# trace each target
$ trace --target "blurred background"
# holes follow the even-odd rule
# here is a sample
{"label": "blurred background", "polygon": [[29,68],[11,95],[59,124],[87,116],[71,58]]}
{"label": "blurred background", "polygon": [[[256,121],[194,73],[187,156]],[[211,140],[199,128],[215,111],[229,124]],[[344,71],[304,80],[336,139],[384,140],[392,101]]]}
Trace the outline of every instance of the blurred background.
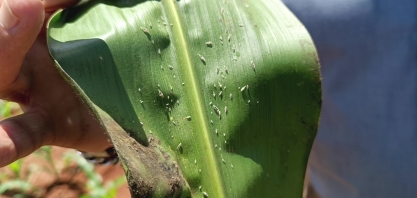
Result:
{"label": "blurred background", "polygon": [[[130,197],[128,186],[120,163],[113,165],[93,165],[77,154],[76,150],[66,148],[51,146],[44,146],[32,154],[5,167],[0,168],[0,198],[92,198],[123,198]],[[5,118],[21,114],[22,112],[18,104],[0,100],[0,121],[5,119]]]}

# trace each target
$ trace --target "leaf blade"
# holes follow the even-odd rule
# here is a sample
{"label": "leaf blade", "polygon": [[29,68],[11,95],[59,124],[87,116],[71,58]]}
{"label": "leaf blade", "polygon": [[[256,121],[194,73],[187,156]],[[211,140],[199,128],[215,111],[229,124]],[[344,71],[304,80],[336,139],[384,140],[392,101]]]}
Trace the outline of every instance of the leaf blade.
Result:
{"label": "leaf blade", "polygon": [[192,91],[188,92],[190,96],[195,102],[195,108],[192,109],[198,113],[196,123],[199,123],[200,126],[195,128],[202,129],[203,139],[203,143],[207,149],[208,153],[209,163],[208,171],[215,176],[212,178],[213,186],[216,188],[212,191],[211,195],[215,197],[225,197],[223,186],[222,182],[220,180],[220,176],[218,168],[215,164],[216,160],[211,143],[212,143],[210,135],[206,118],[205,112],[203,106],[204,106],[198,90],[200,90],[199,84],[194,69],[194,65],[191,60],[191,55],[188,45],[187,47],[186,35],[183,30],[184,28],[179,16],[179,12],[176,5],[175,5],[174,1],[163,1],[162,6],[164,7],[165,13],[167,17],[172,19],[172,23],[178,28],[172,28],[172,34],[179,38],[173,41],[174,45],[178,46],[179,52],[177,53],[183,56],[180,60],[183,60],[185,67],[181,70],[185,73],[184,77],[185,76],[189,78],[184,81],[190,85]]}
{"label": "leaf blade", "polygon": [[[93,31],[92,40],[87,33],[77,38],[60,38],[61,45],[51,42],[53,55],[61,65],[95,104],[104,110],[138,141],[145,145],[151,136],[161,142],[161,148],[177,159],[194,196],[206,190],[210,196],[225,197],[236,197],[275,194],[284,197],[298,197],[301,193],[302,181],[309,150],[317,128],[320,96],[320,83],[314,46],[306,32],[282,4],[271,1],[250,2],[246,4],[236,0],[224,5],[217,1],[188,1],[140,2],[126,7],[110,6],[106,2],[92,7],[90,13],[115,13],[105,18],[103,24],[118,18],[117,25],[105,24],[101,31]],[[72,39],[78,42],[72,51],[80,56],[87,51],[94,59],[86,57],[82,62],[63,57],[56,50],[60,48],[67,50]],[[90,60],[107,69],[89,69],[81,68],[75,69],[62,64],[82,65]],[[84,73],[102,73],[106,80],[85,78]],[[221,110],[223,120],[218,119],[215,108],[207,103],[212,102]],[[91,16],[90,22],[81,22],[97,28],[92,22],[100,20]],[[54,32],[59,29],[56,25],[49,35],[63,34]],[[104,83],[107,91],[96,91]],[[283,22],[276,23],[275,18],[285,18]],[[89,49],[81,52],[76,52],[80,47]],[[233,99],[229,100],[225,94],[233,94]],[[267,7],[275,8],[281,12],[273,12]],[[220,89],[220,85],[228,87],[227,91]],[[264,11],[268,17],[258,17]],[[130,14],[136,20],[126,20]],[[123,104],[108,104],[110,100]],[[92,46],[101,49],[94,53]],[[161,100],[158,91],[166,96]],[[223,14],[223,23],[217,18]],[[253,135],[253,131],[260,133],[259,137]],[[118,31],[116,27],[128,27]],[[229,114],[222,110],[227,106]],[[212,42],[211,47],[207,46],[206,42]],[[181,144],[183,151],[176,149]],[[176,105],[175,101],[181,101],[181,105]],[[222,71],[218,72],[216,67],[221,67]],[[197,190],[201,184],[204,190]],[[105,61],[97,61],[99,56]],[[135,65],[130,67],[123,62]],[[214,132],[220,130],[219,136]],[[174,32],[183,29],[182,33]],[[124,39],[131,36],[135,39]],[[193,118],[187,121],[186,116]]]}

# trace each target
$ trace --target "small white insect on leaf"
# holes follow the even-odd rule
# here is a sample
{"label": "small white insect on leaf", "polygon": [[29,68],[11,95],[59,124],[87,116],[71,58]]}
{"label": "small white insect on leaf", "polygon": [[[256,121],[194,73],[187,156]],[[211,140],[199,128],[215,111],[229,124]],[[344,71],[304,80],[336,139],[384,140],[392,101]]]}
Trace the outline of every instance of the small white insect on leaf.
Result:
{"label": "small white insect on leaf", "polygon": [[164,98],[164,96],[163,92],[158,89],[158,93],[161,98]]}
{"label": "small white insect on leaf", "polygon": [[146,34],[150,34],[150,33],[149,29],[141,27],[142,31]]}
{"label": "small white insect on leaf", "polygon": [[189,122],[191,120],[191,116],[187,116],[185,117]]}
{"label": "small white insect on leaf", "polygon": [[253,61],[251,59],[251,66],[254,71],[256,70],[256,67]]}
{"label": "small white insect on leaf", "polygon": [[200,54],[198,54],[199,57],[202,62],[205,63],[206,61],[206,59],[204,58],[205,57]]}
{"label": "small white insect on leaf", "polygon": [[210,196],[206,193],[208,192],[203,192],[203,196],[205,197],[209,197]]}
{"label": "small white insect on leaf", "polygon": [[177,150],[180,150],[182,147],[182,143],[179,143],[177,147]]}
{"label": "small white insect on leaf", "polygon": [[214,109],[216,114],[219,116],[221,116],[221,113],[218,107],[214,105],[213,104],[213,109]]}

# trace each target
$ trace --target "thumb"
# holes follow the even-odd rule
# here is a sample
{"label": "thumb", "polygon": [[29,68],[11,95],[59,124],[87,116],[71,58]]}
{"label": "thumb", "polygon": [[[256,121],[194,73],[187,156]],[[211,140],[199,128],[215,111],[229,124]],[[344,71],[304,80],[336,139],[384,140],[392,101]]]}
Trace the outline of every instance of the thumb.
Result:
{"label": "thumb", "polygon": [[40,111],[34,110],[36,111],[30,111],[18,116],[13,117],[0,122],[0,167],[7,165],[19,159],[28,155],[49,142],[51,139],[48,132],[48,122],[46,114],[39,110]]}
{"label": "thumb", "polygon": [[0,67],[0,91],[10,87],[16,79],[20,71],[20,66],[21,66],[25,56],[34,42],[42,27],[44,19],[44,10],[42,2],[39,0],[0,0],[1,5],[0,10]]}

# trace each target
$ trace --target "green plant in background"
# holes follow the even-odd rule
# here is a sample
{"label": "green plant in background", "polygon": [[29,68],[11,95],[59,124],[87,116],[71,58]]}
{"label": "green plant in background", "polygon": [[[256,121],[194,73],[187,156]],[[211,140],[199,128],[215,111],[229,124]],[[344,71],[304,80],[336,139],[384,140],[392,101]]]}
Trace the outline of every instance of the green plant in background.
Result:
{"label": "green plant in background", "polygon": [[0,116],[3,117],[10,116],[11,114],[11,103],[3,101],[0,101]]}
{"label": "green plant in background", "polygon": [[32,172],[36,169],[36,165],[29,166],[29,168],[25,173],[24,170],[24,159],[20,159],[7,166],[11,171],[13,175],[7,175],[3,173],[0,174],[0,195],[4,194],[7,191],[13,191],[18,192],[14,195],[19,196],[24,196],[28,193],[38,193],[40,189],[35,186],[28,181],[28,179]]}
{"label": "green plant in background", "polygon": [[60,172],[57,168],[54,161],[52,154],[52,148],[54,147],[48,146],[44,146],[42,147],[36,151],[35,152],[36,156],[37,155],[46,161],[49,165],[49,167],[45,167],[41,170],[48,172],[52,172],[56,177],[58,180],[60,177]]}
{"label": "green plant in background", "polygon": [[4,118],[12,116],[13,109],[17,108],[16,107],[16,104],[14,103],[1,100],[0,101],[0,120]]}
{"label": "green plant in background", "polygon": [[270,0],[249,1],[241,0],[209,0],[205,1],[189,0],[165,0],[159,1],[127,0],[85,1],[77,6],[55,14],[48,25],[48,45],[59,70],[106,128],[122,160],[133,197],[191,197],[301,197],[304,176],[308,157],[317,128],[321,102],[319,64],[313,43],[306,30],[281,2]]}
{"label": "green plant in background", "polygon": [[87,194],[82,195],[80,198],[114,198],[117,192],[117,188],[126,182],[126,177],[122,176],[112,181],[110,181],[104,184],[104,183],[100,174],[96,173],[94,169],[94,165],[85,160],[83,157],[72,152],[64,154],[64,159],[66,163],[75,162],[79,168],[83,171],[87,178],[86,186],[87,190]]}
{"label": "green plant in background", "polygon": [[[1,195],[8,191],[16,191],[14,197],[25,197],[27,193],[38,194],[40,189],[35,186],[28,181],[28,179],[32,172],[36,170],[37,166],[32,164],[25,172],[24,167],[24,159],[20,159],[12,163],[6,167],[11,171],[11,174],[0,173],[0,195]],[[19,107],[16,103],[0,100],[0,121],[5,118],[13,116],[19,111]]]}
{"label": "green plant in background", "polygon": [[[66,153],[61,159],[57,159],[57,161],[65,161],[65,165],[61,168],[58,168],[55,163],[52,153],[53,147],[49,146],[44,146],[33,153],[48,163],[46,166],[34,163],[29,165],[25,172],[24,165],[24,159],[20,159],[9,165],[3,168],[11,170],[11,174],[0,173],[0,196],[7,192],[12,193],[14,198],[23,197],[43,197],[42,193],[48,193],[37,187],[28,180],[34,171],[41,171],[51,173],[55,175],[56,181],[60,181],[61,172],[74,164],[78,168],[87,176],[87,180],[85,188],[87,189],[86,193],[81,196],[81,198],[112,198],[116,197],[117,189],[119,187],[126,182],[126,178],[123,176],[111,181],[104,183],[102,180],[101,175],[95,172],[93,165],[89,163],[82,157],[72,152]],[[19,110],[19,106],[15,103],[0,100],[0,120],[4,118],[14,116]],[[68,183],[72,183],[71,179]]]}
{"label": "green plant in background", "polygon": [[87,178],[85,185],[86,191],[80,198],[112,198],[116,197],[117,189],[126,182],[126,178],[123,176],[111,181],[104,183],[101,175],[95,172],[94,165],[88,162],[82,157],[74,152],[68,152],[63,155],[62,158],[57,161],[65,161],[64,165],[61,169],[56,166],[52,156],[52,146],[45,146],[34,152],[37,156],[45,160],[48,164],[48,166],[36,164],[30,164],[28,171],[24,172],[24,159],[20,159],[4,168],[11,169],[12,175],[0,174],[0,196],[6,192],[13,192],[13,197],[26,197],[30,195],[36,197],[44,197],[43,193],[47,193],[29,182],[28,179],[33,171],[44,171],[53,173],[56,177],[55,182],[62,182],[70,184],[72,182],[72,178],[68,181],[61,181],[60,176],[67,168],[74,166],[85,174]]}

